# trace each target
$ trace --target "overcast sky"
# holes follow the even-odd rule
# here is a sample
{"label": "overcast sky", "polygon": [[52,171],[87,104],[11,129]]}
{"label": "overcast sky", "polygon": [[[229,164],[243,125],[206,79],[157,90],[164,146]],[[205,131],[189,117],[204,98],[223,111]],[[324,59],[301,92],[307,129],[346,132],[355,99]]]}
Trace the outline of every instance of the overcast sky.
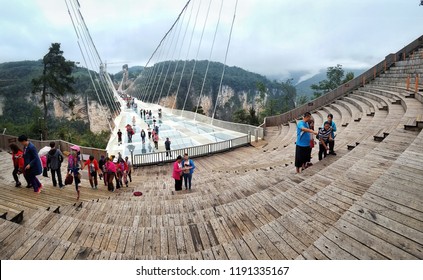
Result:
{"label": "overcast sky", "polygon": [[[296,0],[239,0],[227,64],[241,67],[247,70],[268,76],[285,78],[290,71],[306,71],[310,73],[338,64],[349,69],[367,69],[380,61],[388,54],[398,50],[423,34],[423,6],[419,6],[420,0],[320,0],[316,1]],[[187,1],[183,0],[79,0],[82,13],[102,60],[107,61],[109,72],[117,72],[123,63],[127,63],[131,66],[145,64],[159,42],[175,20]],[[0,0],[0,62],[41,59],[52,42],[60,42],[66,58],[75,61],[83,61],[77,43],[77,39],[64,0]],[[225,0],[212,60],[223,62],[227,38],[235,6],[235,0]],[[211,15],[203,38],[200,59],[208,59],[221,0],[212,0]],[[193,42],[190,58],[194,58],[200,36],[199,31]],[[201,13],[197,24],[200,31],[206,15]],[[209,0],[201,0],[204,12],[209,4]],[[193,4],[199,5],[200,0],[192,0]],[[184,20],[188,21],[189,9]],[[184,50],[181,58],[186,58]]]}

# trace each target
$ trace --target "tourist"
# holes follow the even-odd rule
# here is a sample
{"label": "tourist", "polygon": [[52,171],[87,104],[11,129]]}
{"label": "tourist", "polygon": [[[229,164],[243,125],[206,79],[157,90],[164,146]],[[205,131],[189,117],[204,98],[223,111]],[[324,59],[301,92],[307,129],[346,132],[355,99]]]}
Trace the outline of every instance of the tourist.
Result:
{"label": "tourist", "polygon": [[47,163],[48,167],[51,171],[52,181],[54,187],[58,186],[57,185],[56,176],[57,175],[58,184],[60,188],[61,188],[65,187],[62,181],[61,170],[61,164],[63,161],[64,157],[61,151],[55,147],[55,142],[50,142],[50,146],[51,148],[47,155]]}
{"label": "tourist", "polygon": [[26,135],[22,135],[18,137],[18,141],[24,146],[23,156],[24,160],[24,173],[28,180],[28,181],[33,188],[35,193],[41,193],[42,185],[36,176],[41,174],[42,170],[41,161],[38,155],[38,152],[36,148],[28,139]]}
{"label": "tourist", "polygon": [[141,131],[140,135],[142,140],[142,144],[145,144],[145,140],[146,134],[144,130],[145,129],[141,129]]}
{"label": "tourist", "polygon": [[333,141],[331,134],[332,134],[332,129],[328,121],[327,121],[323,123],[323,128],[319,128],[319,131],[317,137],[319,140],[319,160],[322,160],[323,156],[325,157],[327,156],[327,152],[329,149],[328,145]]}
{"label": "tourist", "polygon": [[175,191],[179,191],[182,190],[182,173],[184,170],[181,163],[182,161],[182,156],[180,155],[179,154],[176,160],[173,165],[173,169],[172,176],[174,178],[175,182]]}
{"label": "tourist", "polygon": [[71,152],[68,158],[68,174],[69,174],[73,175],[74,179],[75,187],[77,194],[77,200],[79,200],[80,196],[80,192],[79,185],[81,181],[80,167],[80,160],[81,162],[80,155],[80,147],[76,145],[70,147],[71,151]]}
{"label": "tourist", "polygon": [[334,150],[335,140],[335,133],[337,130],[337,128],[335,123],[333,120],[333,116],[332,114],[328,114],[327,118],[327,122],[328,122],[332,129],[331,135],[332,141],[329,141],[329,154],[331,155],[335,155],[336,157],[336,154]]}
{"label": "tourist", "polygon": [[128,143],[132,143],[132,137],[134,133],[134,131],[131,125],[129,124],[128,123],[125,127],[127,132],[128,142]]}
{"label": "tourist", "polygon": [[[314,135],[313,133],[310,133],[310,151],[309,160],[306,164],[305,166],[306,168],[313,165],[311,162],[311,157],[312,159],[311,153],[312,155],[312,149],[313,149],[315,144]],[[311,116],[309,121],[308,122],[309,128],[314,131],[314,118]]]}
{"label": "tourist", "polygon": [[317,133],[309,128],[308,122],[311,118],[311,114],[307,111],[304,115],[302,120],[298,122],[297,127],[297,135],[296,146],[295,161],[296,173],[300,173],[301,170],[305,168],[306,163],[310,161],[310,138],[309,133],[313,133],[313,134],[317,135]]}
{"label": "tourist", "polygon": [[170,151],[172,149],[170,148],[171,142],[167,136],[165,143],[164,142],[166,151],[166,157],[168,157],[170,155],[171,158],[172,156]]}
{"label": "tourist", "polygon": [[88,166],[88,175],[91,188],[96,189],[98,188],[98,185],[97,174],[102,171],[101,170],[99,167],[98,161],[95,159],[93,155],[90,155],[88,160],[87,160],[82,168],[83,169],[86,167],[84,166]]}
{"label": "tourist", "polygon": [[118,139],[118,145],[121,145],[122,143],[122,133],[120,129],[119,128],[117,133]]}
{"label": "tourist", "polygon": [[183,171],[183,175],[185,187],[186,191],[187,189],[191,190],[191,187],[192,175],[194,171],[195,167],[195,165],[192,159],[189,158],[188,153],[184,153],[184,158],[182,162],[182,166],[186,169]]}
{"label": "tourist", "polygon": [[148,138],[151,139],[151,137],[152,133],[151,128],[149,124],[147,128]]}
{"label": "tourist", "polygon": [[48,179],[48,173],[47,160],[47,156],[45,155],[41,156],[40,155],[40,159],[42,164],[43,172],[42,171],[43,177],[47,177]]}
{"label": "tourist", "polygon": [[114,190],[113,180],[114,180],[116,173],[116,168],[115,164],[111,161],[109,157],[106,157],[105,160],[105,172],[106,170],[105,176],[106,174],[105,178],[107,178],[107,183],[108,191],[113,192]]}
{"label": "tourist", "polygon": [[129,159],[127,155],[125,158],[125,162],[127,166],[127,175],[129,179],[130,182],[132,182],[132,176],[131,178],[132,170],[132,163]]}
{"label": "tourist", "polygon": [[136,119],[134,115],[132,118],[132,123],[134,127],[136,123]]}
{"label": "tourist", "polygon": [[103,155],[101,155],[99,161],[98,159],[99,170],[101,170],[101,172],[99,174],[99,179],[102,180],[104,179],[104,183],[106,187],[107,185],[107,181],[105,177],[106,176],[104,167],[105,163],[106,159],[105,161],[105,156]]}
{"label": "tourist", "polygon": [[24,163],[23,152],[16,144],[12,143],[9,146],[12,152],[12,157],[13,165],[14,169],[13,170],[12,175],[15,181],[15,187],[20,187],[21,185],[18,175],[22,174],[24,170]]}
{"label": "tourist", "polygon": [[154,130],[153,133],[153,137],[152,135],[154,144],[156,150],[158,150],[158,143],[159,139],[158,132],[157,134]]}

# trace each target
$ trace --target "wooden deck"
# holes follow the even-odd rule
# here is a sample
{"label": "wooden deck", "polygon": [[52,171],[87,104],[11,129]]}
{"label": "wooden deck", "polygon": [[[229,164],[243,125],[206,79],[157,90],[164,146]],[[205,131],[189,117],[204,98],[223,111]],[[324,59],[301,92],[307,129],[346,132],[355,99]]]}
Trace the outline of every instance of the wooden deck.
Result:
{"label": "wooden deck", "polygon": [[[42,178],[44,188],[40,195],[26,188],[15,188],[12,181],[10,155],[1,151],[0,215],[7,212],[7,219],[0,219],[0,259],[101,259],[105,260],[138,259],[218,259],[278,260],[283,259],[423,259],[423,133],[418,125],[413,129],[404,129],[411,117],[419,121],[423,112],[423,104],[415,98],[398,95],[400,102],[388,102],[396,92],[390,88],[388,96],[372,92],[365,87],[331,106],[326,106],[313,113],[319,127],[329,111],[333,111],[338,127],[336,146],[337,156],[330,156],[317,162],[317,149],[313,150],[313,166],[297,175],[293,166],[295,145],[295,122],[271,130],[267,143],[207,157],[195,159],[197,169],[194,175],[192,191],[174,192],[170,165],[146,167],[135,170],[132,185],[112,194],[101,184],[99,190],[92,190],[87,181],[83,179],[81,200],[76,202],[74,186],[68,186],[62,190],[51,186],[48,178]],[[10,220],[23,210],[25,219],[19,224]],[[374,135],[383,132],[389,133],[380,141],[374,141]],[[386,77],[380,77],[375,81],[379,88]],[[144,192],[141,197],[132,196],[134,190]],[[354,142],[354,150],[348,150],[346,146]]]}

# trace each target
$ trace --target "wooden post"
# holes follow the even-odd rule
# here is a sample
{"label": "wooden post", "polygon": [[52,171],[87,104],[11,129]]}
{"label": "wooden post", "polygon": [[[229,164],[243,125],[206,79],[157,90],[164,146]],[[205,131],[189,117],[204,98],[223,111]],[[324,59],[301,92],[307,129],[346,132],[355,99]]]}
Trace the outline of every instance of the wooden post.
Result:
{"label": "wooden post", "polygon": [[419,74],[416,74],[415,79],[415,92],[418,93],[419,78]]}
{"label": "wooden post", "polygon": [[387,68],[387,64],[385,59],[384,64],[384,72],[386,72]]}
{"label": "wooden post", "polygon": [[374,79],[376,79],[376,67],[374,67],[374,72],[373,70],[374,74]]}
{"label": "wooden post", "polygon": [[407,59],[406,58],[406,55],[404,50],[403,55],[403,60]]}
{"label": "wooden post", "polygon": [[410,75],[407,76],[406,87],[408,91],[410,88]]}

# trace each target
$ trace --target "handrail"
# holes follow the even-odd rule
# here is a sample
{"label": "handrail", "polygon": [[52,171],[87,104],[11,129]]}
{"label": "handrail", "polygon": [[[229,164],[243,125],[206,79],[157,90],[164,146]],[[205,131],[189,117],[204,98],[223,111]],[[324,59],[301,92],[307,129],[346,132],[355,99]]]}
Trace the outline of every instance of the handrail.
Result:
{"label": "handrail", "polygon": [[134,154],[132,160],[133,166],[143,166],[161,164],[166,163],[173,162],[176,158],[179,155],[183,156],[184,153],[189,153],[190,158],[194,158],[213,154],[227,151],[239,147],[249,145],[251,140],[251,134],[240,137],[224,141],[196,146],[173,150],[166,152],[165,151],[161,152],[144,154]]}
{"label": "handrail", "polygon": [[266,127],[282,125],[300,117],[306,112],[309,112],[315,110],[332,102],[342,96],[355,90],[364,85],[386,71],[389,68],[396,62],[404,58],[409,55],[415,50],[423,46],[423,36],[421,36],[401,49],[396,53],[387,55],[385,59],[374,66],[370,69],[358,76],[328,93],[309,102],[301,106],[282,114],[274,116],[266,117],[264,123],[263,128],[266,129]]}

